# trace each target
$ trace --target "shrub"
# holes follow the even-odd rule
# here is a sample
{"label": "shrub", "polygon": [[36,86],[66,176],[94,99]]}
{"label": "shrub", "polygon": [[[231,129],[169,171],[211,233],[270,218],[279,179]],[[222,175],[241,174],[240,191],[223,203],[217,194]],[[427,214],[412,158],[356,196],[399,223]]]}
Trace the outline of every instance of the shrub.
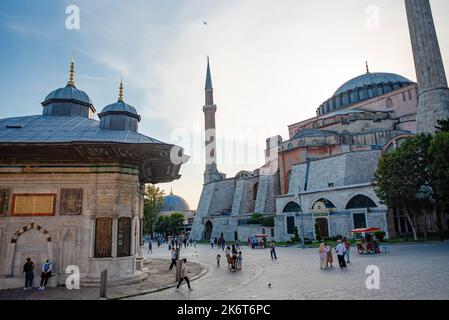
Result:
{"label": "shrub", "polygon": [[374,236],[381,242],[385,241],[384,240],[384,238],[386,234],[384,231],[376,231],[378,232],[374,232]]}

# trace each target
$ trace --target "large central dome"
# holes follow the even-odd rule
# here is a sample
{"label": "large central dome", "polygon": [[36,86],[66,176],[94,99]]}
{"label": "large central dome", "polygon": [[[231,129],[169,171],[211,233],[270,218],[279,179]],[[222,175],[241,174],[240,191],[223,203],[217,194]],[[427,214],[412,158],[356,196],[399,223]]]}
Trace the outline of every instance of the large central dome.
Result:
{"label": "large central dome", "polygon": [[391,73],[367,73],[352,79],[343,84],[333,95],[336,96],[345,92],[354,90],[355,89],[362,88],[366,86],[370,86],[384,84],[396,84],[394,83],[403,84],[410,84],[413,82],[408,79],[400,75],[395,74]]}
{"label": "large central dome", "polygon": [[414,83],[412,81],[400,75],[392,73],[372,73],[368,72],[348,81],[338,88],[331,98],[327,100],[318,108],[317,112],[318,116],[323,115],[348,106],[354,104],[370,99],[374,97],[383,95]]}

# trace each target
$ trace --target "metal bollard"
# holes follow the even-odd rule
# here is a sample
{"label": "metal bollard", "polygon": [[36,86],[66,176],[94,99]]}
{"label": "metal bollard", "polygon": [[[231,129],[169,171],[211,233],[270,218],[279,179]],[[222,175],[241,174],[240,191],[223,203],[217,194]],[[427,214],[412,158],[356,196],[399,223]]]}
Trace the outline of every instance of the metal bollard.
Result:
{"label": "metal bollard", "polygon": [[107,296],[107,271],[105,268],[105,270],[101,272],[100,292],[100,297],[106,298]]}

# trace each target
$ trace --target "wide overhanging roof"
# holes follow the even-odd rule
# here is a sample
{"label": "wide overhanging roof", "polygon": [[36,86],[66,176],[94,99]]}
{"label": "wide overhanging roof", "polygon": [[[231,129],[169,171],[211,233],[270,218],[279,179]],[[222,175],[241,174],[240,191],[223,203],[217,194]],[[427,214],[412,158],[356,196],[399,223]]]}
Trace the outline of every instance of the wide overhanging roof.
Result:
{"label": "wide overhanging roof", "polygon": [[0,119],[0,164],[40,164],[113,163],[129,164],[138,167],[141,180],[147,183],[154,183],[169,182],[179,178],[179,170],[182,163],[173,163],[170,156],[172,152],[176,153],[185,163],[189,158],[183,155],[180,147],[171,144],[167,144],[147,136],[131,131],[117,131],[100,129],[98,121],[91,119],[79,117],[47,116],[30,116],[5,119]]}

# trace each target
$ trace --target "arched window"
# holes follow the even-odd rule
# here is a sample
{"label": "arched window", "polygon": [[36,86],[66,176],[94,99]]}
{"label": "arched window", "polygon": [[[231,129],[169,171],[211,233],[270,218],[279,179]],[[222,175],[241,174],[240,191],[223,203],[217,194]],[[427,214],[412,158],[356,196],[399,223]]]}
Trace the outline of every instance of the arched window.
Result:
{"label": "arched window", "polygon": [[295,202],[293,201],[291,201],[284,207],[283,212],[283,213],[296,212],[300,212],[301,210],[300,206]]}
{"label": "arched window", "polygon": [[258,187],[259,183],[255,183],[253,187],[253,200],[256,200],[257,198]]}
{"label": "arched window", "polygon": [[312,210],[316,211],[320,211],[335,210],[336,208],[334,204],[330,201],[324,198],[321,198],[314,203],[312,207]]}
{"label": "arched window", "polygon": [[374,201],[366,196],[362,195],[356,195],[350,200],[346,206],[346,209],[355,209],[368,208],[372,208],[377,207],[377,206]]}

